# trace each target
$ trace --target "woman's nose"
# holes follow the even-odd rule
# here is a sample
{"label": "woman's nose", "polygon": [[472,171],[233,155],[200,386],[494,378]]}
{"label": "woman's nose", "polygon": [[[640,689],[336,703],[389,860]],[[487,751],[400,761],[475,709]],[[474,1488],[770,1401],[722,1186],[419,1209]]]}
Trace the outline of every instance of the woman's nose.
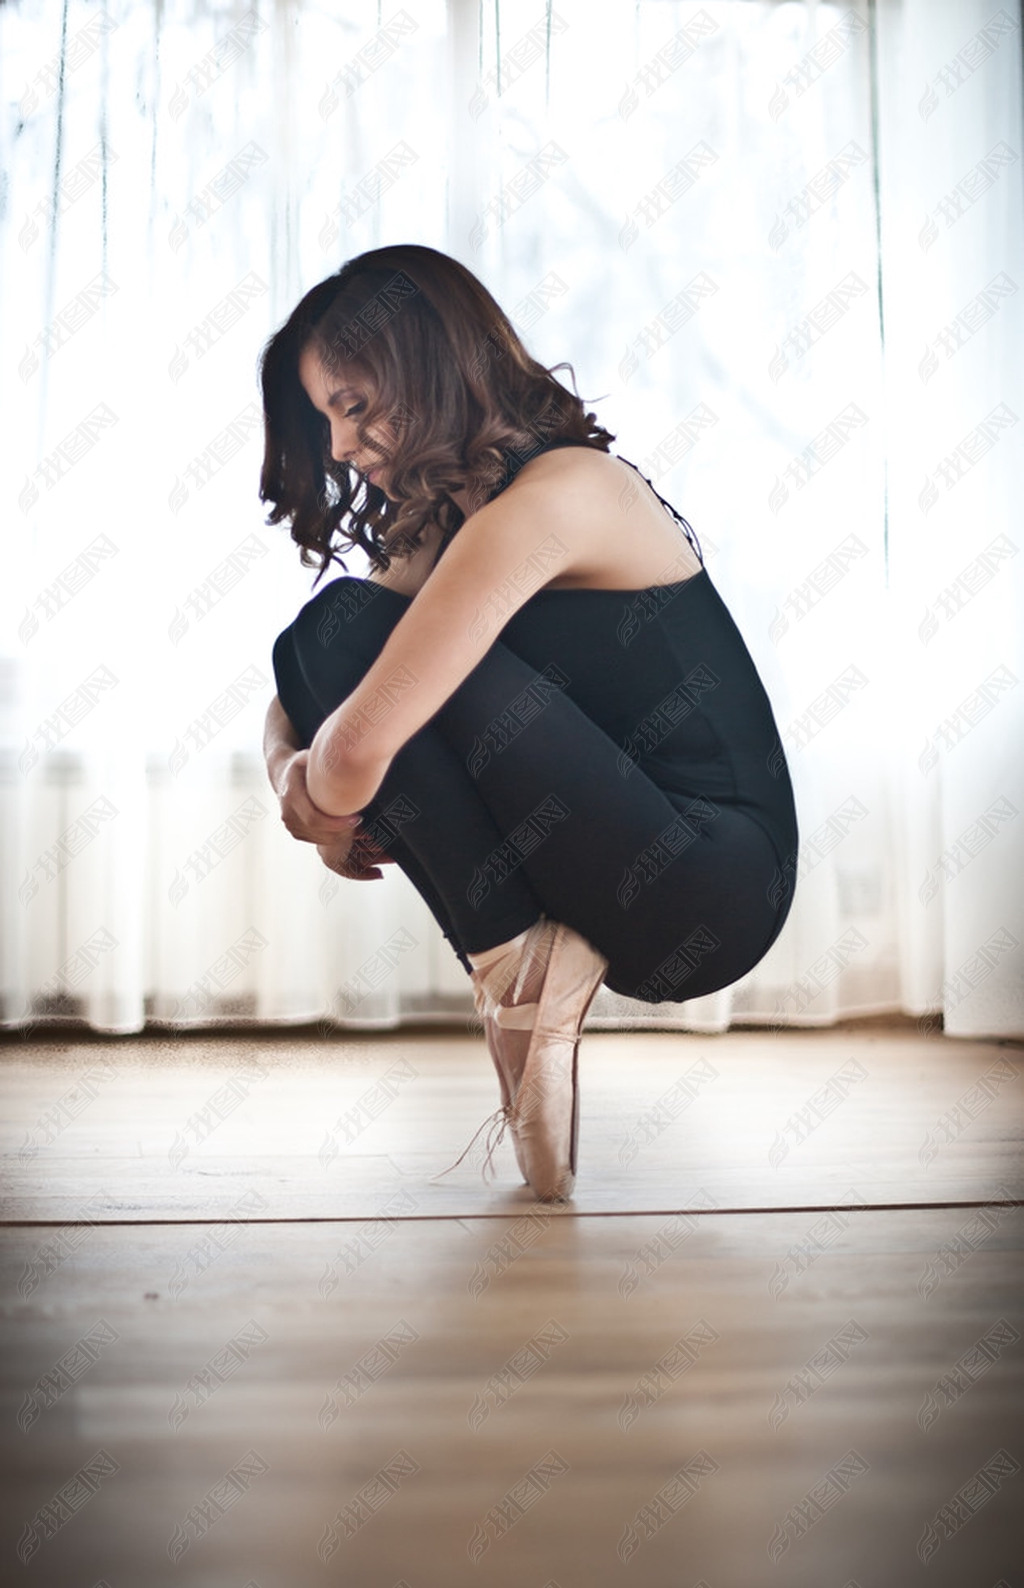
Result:
{"label": "woman's nose", "polygon": [[352,450],[349,438],[340,425],[334,424],[331,431],[331,455],[335,462],[342,463],[348,463]]}

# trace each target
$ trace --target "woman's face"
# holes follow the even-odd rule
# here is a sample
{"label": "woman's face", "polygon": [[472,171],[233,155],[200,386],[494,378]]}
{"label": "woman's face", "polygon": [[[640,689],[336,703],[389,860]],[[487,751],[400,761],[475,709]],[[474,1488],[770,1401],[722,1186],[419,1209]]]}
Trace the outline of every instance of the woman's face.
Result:
{"label": "woman's face", "polygon": [[315,408],[328,419],[330,426],[330,447],[332,459],[340,463],[353,465],[366,479],[386,491],[387,466],[397,438],[386,425],[372,426],[365,434],[381,451],[375,452],[359,439],[358,425],[367,408],[369,393],[364,381],[355,372],[329,372],[312,347],[308,345],[300,356],[298,364],[299,379]]}

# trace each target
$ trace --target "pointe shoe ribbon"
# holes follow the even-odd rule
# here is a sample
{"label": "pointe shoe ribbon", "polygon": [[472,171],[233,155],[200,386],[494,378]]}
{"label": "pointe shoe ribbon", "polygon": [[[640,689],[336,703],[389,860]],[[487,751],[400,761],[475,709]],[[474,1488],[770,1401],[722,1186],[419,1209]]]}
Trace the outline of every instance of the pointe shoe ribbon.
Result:
{"label": "pointe shoe ribbon", "polygon": [[[486,1150],[481,1173],[485,1181],[495,1176],[493,1157],[510,1126],[516,1158],[524,1180],[528,1182],[529,1177],[519,1144],[517,1131],[518,1117],[514,1110],[514,1100],[518,1092],[518,1087],[513,1091],[505,1075],[497,1053],[491,1052],[506,1101],[482,1122],[459,1157],[445,1169],[429,1178],[436,1181],[459,1165],[470,1151],[482,1131],[490,1127],[485,1143]],[[496,1002],[484,985],[475,989],[475,1004],[482,1019],[491,1021],[502,1029],[531,1031],[535,1023],[539,1003],[504,1005]]]}
{"label": "pointe shoe ribbon", "polygon": [[569,1199],[575,1186],[579,1114],[578,1049],[584,1018],[604,979],[609,961],[576,931],[562,923],[558,924],[540,995],[525,1065],[514,1098],[509,1122],[515,1132],[526,1178],[540,1201],[561,1201]]}
{"label": "pointe shoe ribbon", "polygon": [[510,1127],[520,1170],[540,1201],[568,1201],[575,1186],[579,1115],[578,1050],[583,1020],[603,981],[609,961],[583,937],[565,924],[548,922],[550,948],[538,1000],[528,1004],[499,1004],[484,984],[477,989],[477,1010],[499,1030],[529,1032],[527,1052],[514,1077],[507,1075],[494,1041],[488,1041],[502,1087],[503,1106],[483,1122],[453,1168],[463,1160],[482,1130],[491,1125],[484,1174],[485,1180],[496,1147]]}
{"label": "pointe shoe ribbon", "polygon": [[[506,947],[474,959],[473,998],[483,1025],[487,1047],[497,1075],[505,1122],[509,1128],[517,1164],[524,1183],[530,1182],[519,1140],[517,1126],[511,1110],[519,1086],[538,1009],[537,993],[527,991],[547,962],[557,923],[543,915]],[[501,1131],[488,1153],[487,1164],[503,1135]]]}
{"label": "pointe shoe ribbon", "polygon": [[445,1169],[429,1177],[431,1182],[441,1178],[461,1163],[476,1141],[481,1132],[489,1126],[490,1130],[485,1142],[486,1149],[482,1173],[486,1183],[489,1174],[492,1179],[495,1173],[493,1165],[493,1155],[501,1141],[510,1122],[510,1110],[508,1106],[503,1106],[496,1110],[482,1122],[466,1147],[456,1160]]}
{"label": "pointe shoe ribbon", "polygon": [[488,1012],[496,1024],[504,1029],[533,1030],[539,1005],[535,1002],[511,1005],[498,1005]]}

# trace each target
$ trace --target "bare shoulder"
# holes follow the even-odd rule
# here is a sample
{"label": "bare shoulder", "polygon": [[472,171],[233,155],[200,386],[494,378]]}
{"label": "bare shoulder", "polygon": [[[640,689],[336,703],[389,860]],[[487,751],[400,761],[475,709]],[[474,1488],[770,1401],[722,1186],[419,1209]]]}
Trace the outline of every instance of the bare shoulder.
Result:
{"label": "bare shoulder", "polygon": [[[635,469],[618,456],[590,447],[555,448],[527,461],[504,491],[469,515],[439,562],[451,564],[453,551],[460,547],[453,561],[470,563],[472,551],[482,580],[516,554],[527,560],[547,559],[549,576],[539,587],[636,590],[687,578],[700,571],[700,563],[675,520]],[[431,577],[441,532],[432,524],[414,556],[395,559],[389,571],[374,570],[368,578],[413,598]]]}
{"label": "bare shoulder", "polygon": [[556,484],[606,500],[609,492],[628,483],[636,474],[624,461],[613,454],[588,446],[563,446],[541,453],[524,464],[503,495],[510,495],[527,487],[542,488]]}
{"label": "bare shoulder", "polygon": [[677,522],[635,468],[616,455],[591,448],[574,446],[554,449],[529,460],[499,499],[542,513],[545,521],[567,539],[571,556],[563,571],[549,581],[551,588],[639,589],[686,578],[700,571],[701,564]]}

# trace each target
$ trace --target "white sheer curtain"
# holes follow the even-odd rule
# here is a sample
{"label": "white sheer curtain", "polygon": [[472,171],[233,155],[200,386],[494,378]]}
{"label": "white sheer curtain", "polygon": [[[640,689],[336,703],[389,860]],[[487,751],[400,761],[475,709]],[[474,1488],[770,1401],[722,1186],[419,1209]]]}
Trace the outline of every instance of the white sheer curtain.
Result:
{"label": "white sheer curtain", "polygon": [[979,0],[935,8],[920,0],[881,10],[880,93],[881,254],[887,379],[885,429],[892,690],[883,753],[894,788],[892,874],[898,917],[901,981],[908,1008],[939,1002],[949,1034],[1020,1036],[1024,1027],[1024,842],[1024,711],[1022,627],[1024,564],[1020,502],[1024,459],[1024,255],[1019,4],[995,8]]}
{"label": "white sheer curtain", "polygon": [[1023,1035],[1021,861],[1020,531],[1009,493],[1020,472],[1022,245],[1020,7],[975,3],[805,3],[411,0],[394,10],[357,1],[9,1],[0,8],[0,51],[6,202],[0,218],[4,562],[0,691],[3,1025],[18,1032],[72,1017],[110,1031],[244,1019],[369,1026],[471,1014],[468,981],[424,904],[394,866],[374,885],[341,881],[282,829],[259,751],[273,640],[311,590],[286,533],[266,527],[256,493],[261,444],[256,355],[302,293],[352,255],[388,241],[420,241],[449,251],[483,278],[543,362],[572,359],[581,392],[630,457],[698,528],[711,572],[761,669],[790,758],[802,828],[796,904],[763,963],[731,989],[687,1004],[649,1006],[600,992],[590,1023],[719,1030],[738,1023],[826,1024],[850,1013],[904,1010],[961,1035]]}

